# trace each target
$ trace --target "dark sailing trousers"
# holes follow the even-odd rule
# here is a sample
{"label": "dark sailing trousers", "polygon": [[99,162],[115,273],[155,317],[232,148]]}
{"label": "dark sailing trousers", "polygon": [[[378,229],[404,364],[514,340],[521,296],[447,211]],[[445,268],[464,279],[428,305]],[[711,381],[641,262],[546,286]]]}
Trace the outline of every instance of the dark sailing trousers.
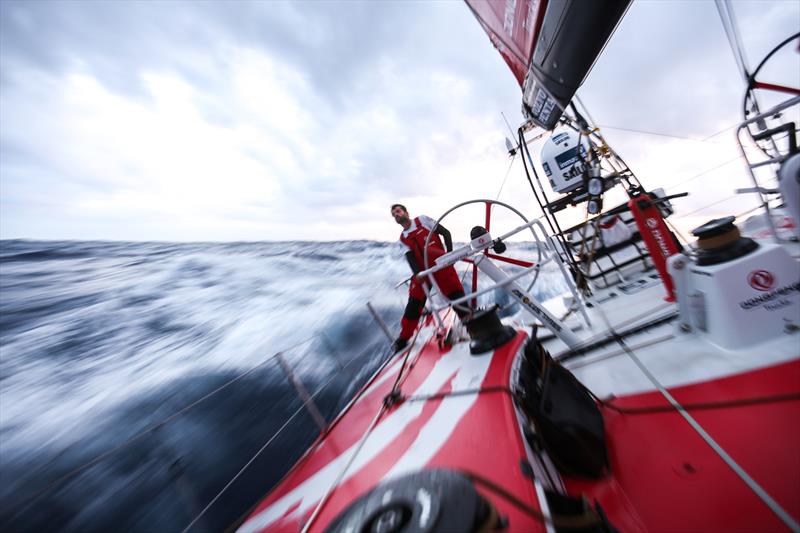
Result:
{"label": "dark sailing trousers", "polygon": [[[430,283],[427,279],[422,282],[413,277],[409,290],[409,298],[401,323],[400,339],[409,340],[416,329],[426,301],[426,294],[421,283],[426,283],[430,287]],[[457,273],[453,266],[434,273],[433,275],[442,293],[452,300],[465,296],[465,294]],[[458,306],[454,309],[461,319],[466,316],[467,312]]]}

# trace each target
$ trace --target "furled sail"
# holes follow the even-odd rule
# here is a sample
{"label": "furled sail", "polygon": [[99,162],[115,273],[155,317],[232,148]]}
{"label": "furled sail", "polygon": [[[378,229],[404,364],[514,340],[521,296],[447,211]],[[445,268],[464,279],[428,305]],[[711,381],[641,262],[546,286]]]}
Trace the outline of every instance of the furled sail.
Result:
{"label": "furled sail", "polygon": [[586,76],[630,4],[630,0],[465,0],[468,5],[516,77],[523,91],[523,113],[537,125],[546,129],[553,128]]}

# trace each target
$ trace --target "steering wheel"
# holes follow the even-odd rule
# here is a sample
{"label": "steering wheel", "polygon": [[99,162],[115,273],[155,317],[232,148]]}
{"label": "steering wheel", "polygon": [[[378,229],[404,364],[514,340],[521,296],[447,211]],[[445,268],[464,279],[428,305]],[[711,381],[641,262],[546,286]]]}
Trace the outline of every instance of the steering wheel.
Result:
{"label": "steering wheel", "polygon": [[[551,253],[542,263],[542,247],[549,246],[542,241],[535,231],[533,226],[537,224],[542,227],[538,220],[530,221],[519,211],[510,205],[496,200],[478,199],[460,203],[446,211],[436,222],[426,239],[424,249],[424,272],[431,283],[447,301],[449,305],[457,305],[468,300],[472,300],[472,308],[476,305],[478,295],[490,292],[503,286],[503,283],[495,283],[477,293],[478,273],[477,263],[482,260],[492,259],[523,267],[523,272],[513,275],[511,280],[521,278],[531,270],[535,270],[535,277],[528,288],[529,292],[537,280],[540,268],[554,258]],[[493,205],[499,205],[512,212],[526,223],[497,238],[481,241],[480,236],[473,238],[470,244],[442,256],[456,254],[459,260],[472,264],[472,290],[470,294],[456,300],[451,300],[447,295],[443,293],[436,280],[433,272],[428,272],[431,268],[428,255],[428,245],[436,229],[447,216],[456,210],[471,204],[485,204],[485,223],[484,228],[489,232],[491,225],[491,213]],[[495,247],[497,243],[521,232],[526,230],[530,231],[537,245],[537,261],[533,262],[497,254],[490,253],[490,249]],[[472,256],[482,254],[485,258],[472,259]],[[478,247],[475,249],[476,240]]]}

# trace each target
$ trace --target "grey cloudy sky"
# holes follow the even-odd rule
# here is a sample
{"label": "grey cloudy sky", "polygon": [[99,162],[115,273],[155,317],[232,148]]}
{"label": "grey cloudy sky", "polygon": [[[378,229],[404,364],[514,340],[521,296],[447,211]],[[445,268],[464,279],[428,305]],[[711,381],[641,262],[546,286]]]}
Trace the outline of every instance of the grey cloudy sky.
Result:
{"label": "grey cloudy sky", "polygon": [[[460,2],[133,2],[1,1],[0,6],[0,238],[174,240],[395,239],[398,228],[387,215],[393,201],[405,202],[415,212],[437,216],[454,203],[475,197],[495,197],[510,165],[503,144],[509,134],[500,112],[516,127],[520,119],[518,85],[465,5]],[[747,183],[737,158],[730,130],[703,142],[697,142],[739,121],[743,86],[712,1],[635,1],[579,94],[612,143],[647,186],[671,186],[714,167],[721,167],[684,185],[693,195],[678,206],[687,214]],[[800,2],[790,1],[734,2],[751,67],[777,43],[800,28]],[[519,162],[515,162],[500,197],[531,213],[532,202]],[[770,81],[800,85],[797,54],[789,49],[764,76]],[[732,213],[748,204],[734,200],[716,209]],[[664,133],[675,137],[644,135],[615,127]],[[717,213],[713,208],[685,221],[685,225]],[[711,182],[722,186],[722,194],[708,190]]]}

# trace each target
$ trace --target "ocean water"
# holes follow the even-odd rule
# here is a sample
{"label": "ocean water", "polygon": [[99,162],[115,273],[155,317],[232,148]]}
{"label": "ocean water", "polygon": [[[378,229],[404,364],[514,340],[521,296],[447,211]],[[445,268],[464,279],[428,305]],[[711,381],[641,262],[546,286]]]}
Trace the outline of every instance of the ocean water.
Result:
{"label": "ocean water", "polygon": [[[388,342],[364,305],[369,300],[395,333],[407,297],[405,287],[393,287],[409,274],[400,249],[394,244],[364,241],[345,242],[213,243],[146,243],[0,240],[0,529],[4,531],[182,531],[301,405],[274,355],[279,351],[298,379],[313,394],[324,417],[330,422],[387,356]],[[197,531],[221,531],[234,523],[267,493],[318,434],[313,419],[302,409],[192,528]],[[541,299],[563,292],[564,284],[551,269],[543,271],[533,293]],[[532,244],[513,247],[517,257],[534,256]]]}

